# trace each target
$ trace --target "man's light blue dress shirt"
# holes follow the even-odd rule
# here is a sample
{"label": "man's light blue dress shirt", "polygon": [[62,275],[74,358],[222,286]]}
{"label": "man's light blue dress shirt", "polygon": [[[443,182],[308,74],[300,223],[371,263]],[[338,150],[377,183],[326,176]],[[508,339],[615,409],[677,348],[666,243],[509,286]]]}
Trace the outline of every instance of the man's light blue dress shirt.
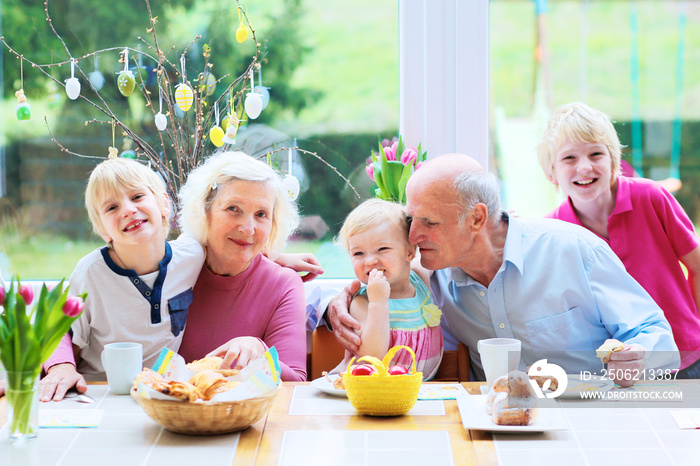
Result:
{"label": "man's light blue dress shirt", "polygon": [[509,223],[502,266],[487,288],[458,268],[439,270],[432,275],[431,285],[436,303],[443,313],[443,329],[469,347],[474,372],[477,378],[485,380],[477,348],[478,340],[497,337],[516,338],[522,342],[521,370],[542,358],[563,367],[567,373],[600,372],[603,366],[594,351],[607,339],[614,338],[626,343],[639,343],[647,352],[647,368],[678,369],[679,357],[670,327],[661,310],[647,293],[626,271],[622,263],[605,242],[582,227],[558,220],[509,218],[504,212],[503,219]]}

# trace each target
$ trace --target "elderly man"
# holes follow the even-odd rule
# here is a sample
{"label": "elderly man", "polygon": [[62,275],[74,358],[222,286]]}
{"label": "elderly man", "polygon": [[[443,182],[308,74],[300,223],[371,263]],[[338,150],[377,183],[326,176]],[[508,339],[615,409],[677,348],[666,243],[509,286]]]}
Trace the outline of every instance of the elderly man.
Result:
{"label": "elderly man", "polygon": [[[613,354],[606,373],[622,386],[631,386],[636,378],[647,378],[663,369],[678,369],[679,357],[669,325],[660,309],[641,286],[625,271],[624,266],[604,241],[581,227],[550,219],[517,219],[500,210],[499,187],[494,176],[484,171],[476,161],[463,154],[448,154],[429,161],[412,176],[406,188],[408,213],[412,218],[409,241],[419,247],[422,266],[435,271],[430,282],[436,303],[443,310],[443,330],[468,346],[474,374],[480,379],[484,378],[477,347],[478,340],[495,337],[516,338],[522,342],[521,369],[543,358],[573,374],[582,371],[600,372],[602,366],[594,351],[609,338],[624,342],[624,349]],[[353,283],[330,304],[330,319],[338,340],[349,350],[355,349],[360,339],[354,332],[359,326],[346,311],[349,298],[359,284]],[[654,369],[655,373],[644,372],[645,368]]]}

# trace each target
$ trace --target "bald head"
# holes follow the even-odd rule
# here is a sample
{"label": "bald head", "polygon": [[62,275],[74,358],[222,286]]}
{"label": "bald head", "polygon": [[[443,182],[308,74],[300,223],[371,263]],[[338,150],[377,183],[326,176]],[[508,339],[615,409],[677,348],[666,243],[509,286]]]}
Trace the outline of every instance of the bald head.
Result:
{"label": "bald head", "polygon": [[409,180],[407,184],[424,183],[431,183],[438,180],[449,184],[455,180],[458,176],[466,172],[483,171],[483,167],[474,159],[464,154],[456,153],[449,153],[429,160],[422,165],[413,175]]}
{"label": "bald head", "polygon": [[468,212],[477,204],[483,204],[487,207],[489,216],[496,225],[500,218],[500,210],[499,189],[497,181],[494,176],[489,173],[474,159],[464,154],[458,153],[451,153],[436,157],[424,163],[409,179],[406,188],[407,206],[413,205],[418,197],[437,204],[459,204],[460,219],[464,220]]}

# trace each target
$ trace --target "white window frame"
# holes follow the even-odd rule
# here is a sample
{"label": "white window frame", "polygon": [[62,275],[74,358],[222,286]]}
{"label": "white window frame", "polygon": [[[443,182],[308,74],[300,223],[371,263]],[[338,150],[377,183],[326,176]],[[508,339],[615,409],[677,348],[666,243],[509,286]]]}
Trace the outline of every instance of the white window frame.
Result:
{"label": "white window frame", "polygon": [[446,153],[459,152],[471,155],[487,168],[489,157],[489,42],[488,38],[489,0],[399,0],[399,130],[408,145],[416,145],[420,142],[431,158]]}

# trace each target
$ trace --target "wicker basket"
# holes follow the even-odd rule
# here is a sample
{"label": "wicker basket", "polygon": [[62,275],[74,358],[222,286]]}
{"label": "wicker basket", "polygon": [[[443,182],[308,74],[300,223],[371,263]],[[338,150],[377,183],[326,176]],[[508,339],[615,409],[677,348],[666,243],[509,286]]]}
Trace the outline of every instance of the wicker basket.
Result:
{"label": "wicker basket", "polygon": [[[405,414],[415,405],[423,378],[423,373],[415,371],[415,355],[411,348],[404,346],[396,346],[390,349],[381,362],[376,358],[367,356],[360,358],[358,362],[365,361],[370,363],[377,369],[377,373],[367,376],[353,376],[351,372],[354,358],[350,362],[343,378],[348,398],[353,407],[362,414],[376,416],[395,416]],[[395,354],[399,349],[404,349],[410,352],[413,360],[409,374],[403,375],[389,375],[387,370],[388,366]]]}
{"label": "wicker basket", "polygon": [[135,389],[131,389],[131,395],[147,414],[151,418],[166,429],[175,433],[198,435],[210,435],[228,433],[245,429],[258,421],[266,414],[275,398],[281,390],[281,386],[274,390],[259,397],[231,402],[195,402],[169,401],[146,398],[136,393]]}

